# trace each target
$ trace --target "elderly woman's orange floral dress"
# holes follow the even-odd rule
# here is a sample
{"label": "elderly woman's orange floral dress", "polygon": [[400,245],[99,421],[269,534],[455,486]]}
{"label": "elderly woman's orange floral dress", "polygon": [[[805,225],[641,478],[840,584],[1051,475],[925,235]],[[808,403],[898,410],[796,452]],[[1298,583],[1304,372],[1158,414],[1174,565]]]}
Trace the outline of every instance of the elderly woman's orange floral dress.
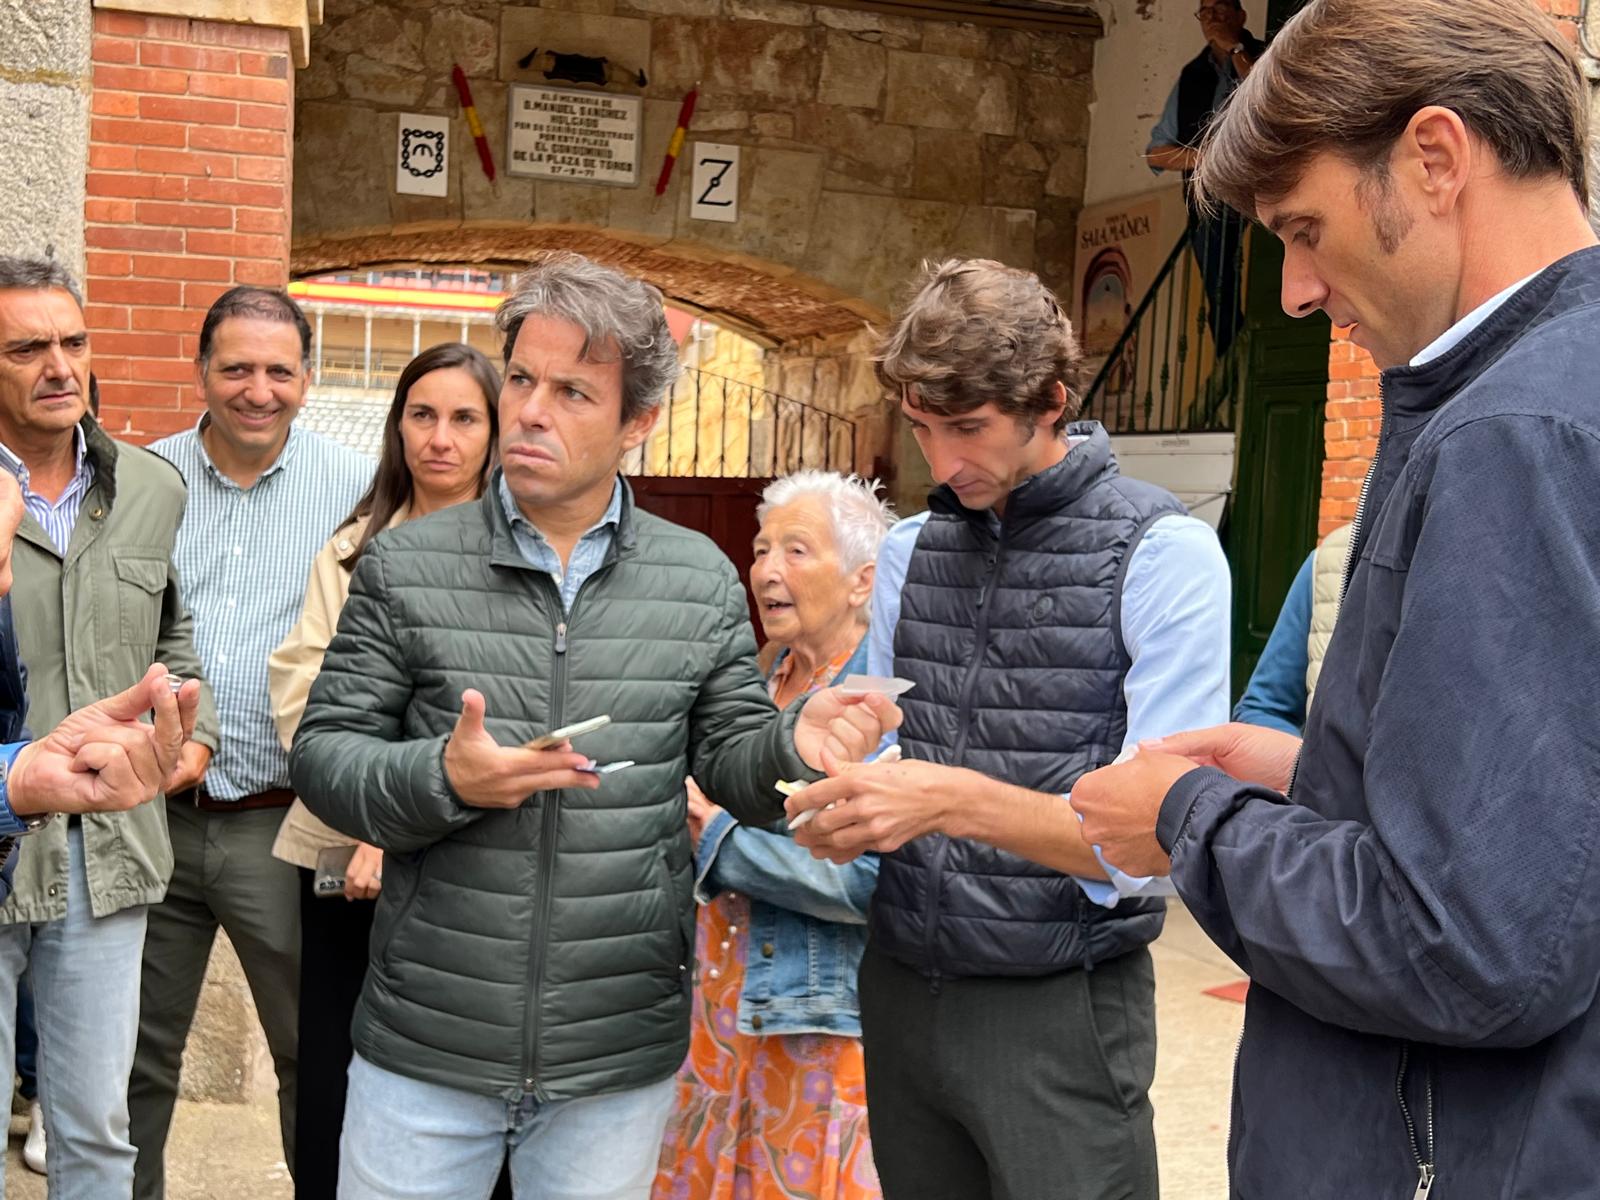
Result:
{"label": "elderly woman's orange floral dress", "polygon": [[[677,1105],[666,1132],[652,1200],[882,1200],[870,1146],[862,1049],[858,1038],[828,1034],[748,1035],[737,1030],[737,1008],[744,985],[750,902],[743,894],[721,893],[700,911],[697,927],[697,974],[689,1054],[677,1076]],[[849,654],[820,670],[807,691],[827,686]]]}

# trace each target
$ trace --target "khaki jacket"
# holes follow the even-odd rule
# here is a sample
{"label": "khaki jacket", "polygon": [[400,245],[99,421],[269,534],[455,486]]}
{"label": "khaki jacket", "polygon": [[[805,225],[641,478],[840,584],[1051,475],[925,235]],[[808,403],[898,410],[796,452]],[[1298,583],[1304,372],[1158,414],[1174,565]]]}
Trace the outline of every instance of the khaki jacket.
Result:
{"label": "khaki jacket", "polygon": [[[316,678],[350,591],[351,573],[343,565],[354,553],[368,522],[358,517],[337,530],[312,563],[302,617],[269,659],[269,687],[275,724],[285,749],[289,749],[305,708],[311,685]],[[287,812],[271,852],[282,861],[314,870],[319,852],[329,847],[353,844],[356,839],[343,835],[312,815],[298,798]],[[389,523],[390,528],[408,518],[408,509],[402,508]]]}
{"label": "khaki jacket", "polygon": [[[134,685],[157,660],[184,679],[202,675],[172,558],[175,538],[185,510],[186,488],[177,470],[149,450],[112,440],[90,417],[83,421],[88,456],[96,471],[63,558],[32,516],[25,516],[16,539],[12,602],[19,649],[28,672],[29,727],[41,736],[74,710]],[[173,866],[163,799],[129,812],[82,816],[89,898],[96,918],[163,899]],[[65,917],[68,885],[67,821],[59,818],[22,841],[12,897],[0,910],[0,923],[43,922]],[[204,686],[194,739],[216,750],[220,728],[209,686]]]}

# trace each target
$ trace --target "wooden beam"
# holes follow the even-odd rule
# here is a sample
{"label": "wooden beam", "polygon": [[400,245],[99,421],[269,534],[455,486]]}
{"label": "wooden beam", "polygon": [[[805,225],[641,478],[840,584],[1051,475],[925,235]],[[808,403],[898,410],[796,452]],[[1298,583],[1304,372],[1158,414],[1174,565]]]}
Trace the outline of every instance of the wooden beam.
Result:
{"label": "wooden beam", "polygon": [[1104,26],[1096,10],[1090,4],[1070,5],[1007,3],[1002,0],[992,3],[981,0],[810,0],[820,6],[875,12],[921,20],[932,20],[1032,30],[1068,32],[1097,38],[1104,35]]}

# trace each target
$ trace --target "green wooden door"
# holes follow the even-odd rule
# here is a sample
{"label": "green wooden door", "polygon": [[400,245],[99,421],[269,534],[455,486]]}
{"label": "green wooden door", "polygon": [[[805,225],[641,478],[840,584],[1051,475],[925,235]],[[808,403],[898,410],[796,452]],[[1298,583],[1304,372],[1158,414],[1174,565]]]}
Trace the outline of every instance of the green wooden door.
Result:
{"label": "green wooden door", "polygon": [[1232,681],[1235,698],[1243,689],[1269,635],[1295,573],[1316,542],[1322,466],[1330,327],[1325,316],[1290,319],[1280,307],[1282,247],[1278,239],[1256,226],[1247,241],[1245,370],[1237,416],[1238,444],[1234,495],[1226,539],[1234,586]]}

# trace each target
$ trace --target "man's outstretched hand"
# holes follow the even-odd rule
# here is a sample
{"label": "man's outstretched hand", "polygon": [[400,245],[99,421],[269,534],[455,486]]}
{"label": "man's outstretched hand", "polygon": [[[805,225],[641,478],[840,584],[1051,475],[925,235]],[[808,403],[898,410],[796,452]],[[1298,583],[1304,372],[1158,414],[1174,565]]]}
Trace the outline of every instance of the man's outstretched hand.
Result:
{"label": "man's outstretched hand", "polygon": [[1257,784],[1281,793],[1287,792],[1301,745],[1301,739],[1284,731],[1236,722],[1141,741],[1140,749],[1188,758],[1198,765],[1216,767],[1241,782]]}
{"label": "man's outstretched hand", "polygon": [[901,711],[891,698],[877,693],[846,694],[835,688],[828,688],[814,694],[803,707],[794,734],[795,749],[808,766],[819,771],[826,770],[824,752],[842,763],[860,762],[876,750],[885,734],[898,728],[902,719]]}
{"label": "man's outstretched hand", "polygon": [[[155,663],[139,683],[121,693],[73,712],[46,736],[25,747],[16,757],[7,780],[8,801],[15,814],[25,817],[51,812],[74,813],[126,811],[155,798],[177,766],[194,729],[201,688],[198,680],[188,680],[176,695],[169,689],[167,668]],[[153,724],[140,719],[153,712]]]}
{"label": "man's outstretched hand", "polygon": [[486,701],[476,688],[462,692],[462,711],[445,747],[443,761],[448,782],[462,802],[473,807],[515,809],[538,791],[558,789],[590,789],[600,786],[597,775],[576,770],[587,761],[586,757],[573,751],[569,742],[544,750],[500,746],[485,727]]}

